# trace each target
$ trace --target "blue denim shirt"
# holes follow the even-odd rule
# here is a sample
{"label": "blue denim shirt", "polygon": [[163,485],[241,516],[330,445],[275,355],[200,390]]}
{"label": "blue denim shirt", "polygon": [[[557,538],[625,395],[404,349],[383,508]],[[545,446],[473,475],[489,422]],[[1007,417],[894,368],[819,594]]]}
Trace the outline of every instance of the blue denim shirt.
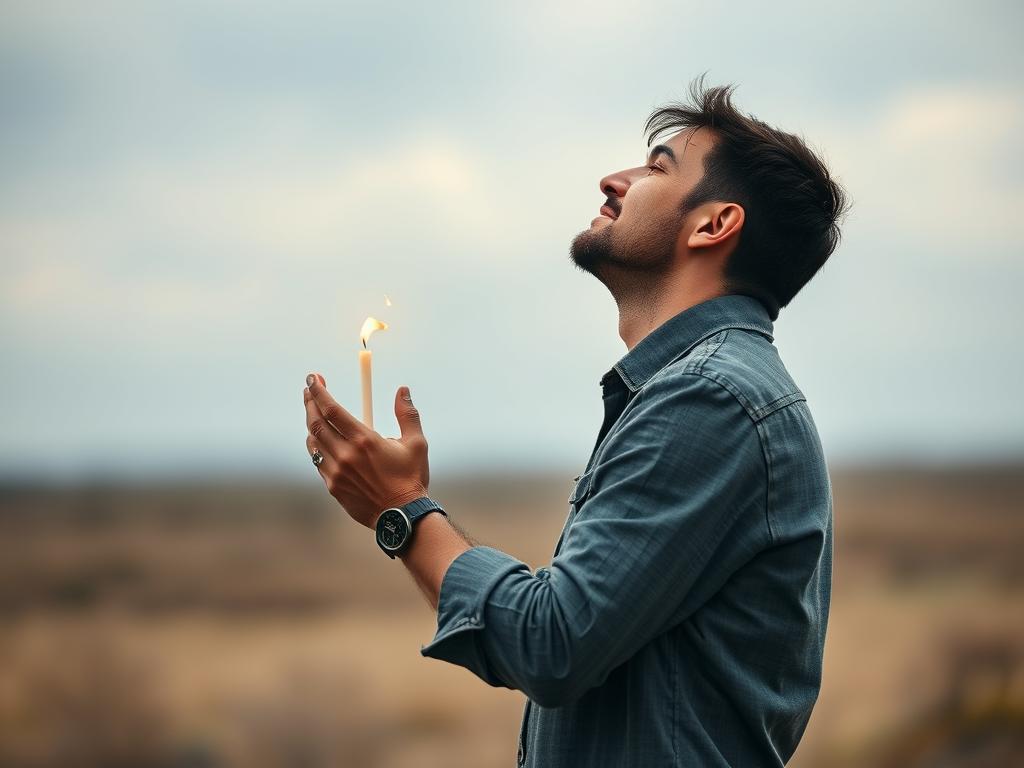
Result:
{"label": "blue denim shirt", "polygon": [[494,548],[478,545],[459,555],[446,571],[439,594],[437,633],[421,654],[464,666],[490,685],[521,690],[527,697],[518,746],[518,764],[539,767],[783,766],[795,751],[819,693],[832,573],[832,494],[824,456],[807,401],[786,370],[774,345],[770,315],[756,299],[735,293],[705,301],[674,316],[641,340],[601,378],[606,415],[588,464],[571,492],[567,519],[550,564],[533,573],[525,563]]}

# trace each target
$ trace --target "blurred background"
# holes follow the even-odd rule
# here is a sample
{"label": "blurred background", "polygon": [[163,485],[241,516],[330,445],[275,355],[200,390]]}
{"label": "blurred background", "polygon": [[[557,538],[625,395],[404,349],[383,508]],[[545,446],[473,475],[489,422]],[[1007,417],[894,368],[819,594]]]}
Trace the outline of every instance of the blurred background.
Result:
{"label": "blurred background", "polygon": [[412,582],[327,495],[307,456],[301,393],[306,372],[322,371],[339,402],[359,413],[358,331],[369,314],[390,324],[373,336],[376,429],[397,436],[392,407],[397,386],[410,385],[431,446],[432,492],[475,537],[537,566],[549,563],[574,477],[585,466],[602,417],[599,379],[625,352],[611,295],[569,262],[568,246],[601,206],[600,177],[645,159],[644,120],[655,106],[684,97],[692,77],[738,85],[735,102],[761,119],[807,138],[854,199],[839,250],[776,321],[776,345],[815,414],[832,473],[835,504],[834,590],[821,696],[792,766],[1006,766],[1024,761],[1024,415],[1020,345],[1024,182],[1024,54],[1018,40],[1024,13],[1016,2],[863,3],[552,2],[480,3],[3,2],[0,11],[0,766],[511,766],[524,698],[418,653],[434,634],[435,616]]}

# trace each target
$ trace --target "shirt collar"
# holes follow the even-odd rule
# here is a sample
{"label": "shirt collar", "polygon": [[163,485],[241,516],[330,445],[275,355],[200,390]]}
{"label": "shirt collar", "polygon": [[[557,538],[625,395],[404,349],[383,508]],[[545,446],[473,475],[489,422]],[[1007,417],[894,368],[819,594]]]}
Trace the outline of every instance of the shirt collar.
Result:
{"label": "shirt collar", "polygon": [[615,375],[635,394],[652,376],[671,362],[686,354],[701,341],[726,328],[740,328],[759,332],[773,342],[773,324],[767,310],[760,301],[750,296],[739,294],[727,294],[712,298],[683,310],[654,329],[620,359],[601,379],[602,387]]}

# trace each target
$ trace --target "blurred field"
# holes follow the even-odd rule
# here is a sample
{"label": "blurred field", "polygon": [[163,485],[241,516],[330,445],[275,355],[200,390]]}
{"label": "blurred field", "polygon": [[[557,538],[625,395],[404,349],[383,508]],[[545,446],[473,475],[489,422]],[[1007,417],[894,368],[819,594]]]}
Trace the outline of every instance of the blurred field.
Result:
{"label": "blurred field", "polygon": [[[305,485],[84,486],[51,490],[9,484],[0,488],[0,766],[284,767],[359,766],[482,768],[513,765],[523,699],[517,691],[491,688],[464,669],[420,657],[419,648],[434,636],[435,616],[401,565],[381,555],[368,531],[352,523],[312,477]],[[792,766],[902,766],[922,768],[1024,765],[1024,467],[927,471],[899,469],[833,472],[836,509],[834,589],[822,695]],[[547,563],[564,520],[573,471],[543,476],[437,478],[430,490],[475,538],[516,555],[534,567]]]}

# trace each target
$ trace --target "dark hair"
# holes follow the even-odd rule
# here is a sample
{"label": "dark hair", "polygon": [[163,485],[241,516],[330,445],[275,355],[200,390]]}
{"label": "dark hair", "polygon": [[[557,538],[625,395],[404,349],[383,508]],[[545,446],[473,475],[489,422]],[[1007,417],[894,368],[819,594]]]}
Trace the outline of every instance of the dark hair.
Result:
{"label": "dark hair", "polygon": [[785,133],[737,110],[729,99],[734,86],[704,88],[704,74],[690,84],[691,103],[673,103],[655,110],[646,121],[647,144],[666,131],[705,127],[711,130],[717,143],[704,157],[704,176],[683,202],[683,213],[709,201],[735,202],[743,207],[745,216],[738,243],[724,268],[724,292],[748,294],[762,301],[774,321],[780,311],[826,262],[840,240],[839,220],[847,214],[849,205],[844,189],[831,177],[827,167],[806,145],[801,137]]}

